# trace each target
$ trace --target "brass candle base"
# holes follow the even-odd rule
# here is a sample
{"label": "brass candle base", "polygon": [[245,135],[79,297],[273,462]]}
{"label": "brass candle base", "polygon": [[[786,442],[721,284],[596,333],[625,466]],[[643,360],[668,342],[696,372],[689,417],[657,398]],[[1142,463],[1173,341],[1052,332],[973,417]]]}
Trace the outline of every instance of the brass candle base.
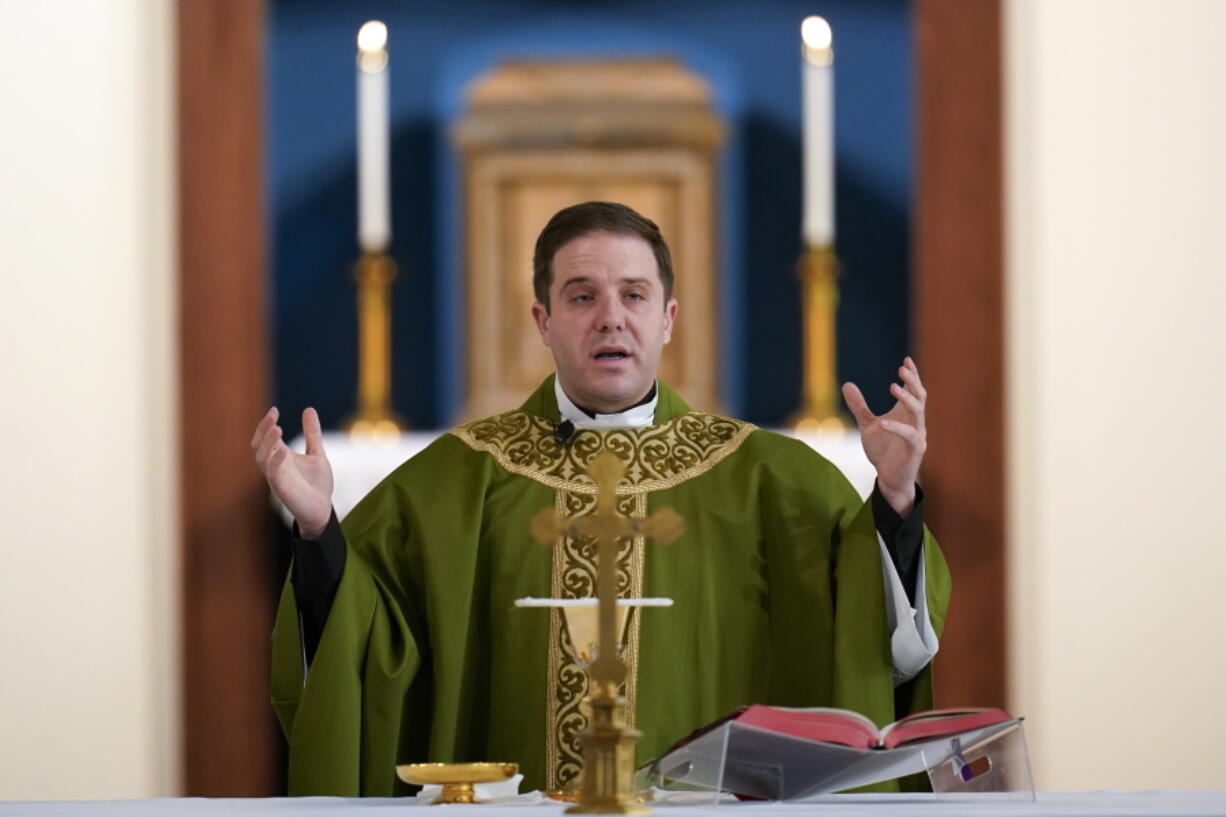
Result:
{"label": "brass candle base", "polygon": [[802,298],[804,345],[802,407],[788,419],[788,426],[800,432],[841,432],[854,426],[850,419],[840,411],[839,392],[836,374],[836,313],[838,301],[837,260],[832,246],[807,247],[798,264],[798,272],[802,285]]}
{"label": "brass candle base", "polygon": [[442,784],[442,794],[431,804],[476,803],[474,785],[478,783],[497,782],[511,778],[518,773],[518,765],[514,763],[423,763],[398,765],[396,769],[398,777],[404,782],[416,785]]}
{"label": "brass candle base", "polygon": [[396,439],[407,426],[404,420],[393,412],[391,406],[391,286],[397,275],[396,265],[390,256],[382,253],[364,253],[356,263],[354,271],[357,286],[359,346],[357,412],[345,421],[344,428],[355,438],[379,441]]}
{"label": "brass candle base", "polygon": [[403,431],[407,429],[407,423],[397,415],[390,413],[372,413],[365,415],[359,413],[351,416],[344,421],[342,427],[353,439],[377,441],[396,440]]}
{"label": "brass candle base", "polygon": [[820,411],[814,408],[804,408],[791,415],[786,422],[786,427],[802,434],[827,434],[844,433],[854,426],[850,419],[842,415],[828,416],[823,417]]}

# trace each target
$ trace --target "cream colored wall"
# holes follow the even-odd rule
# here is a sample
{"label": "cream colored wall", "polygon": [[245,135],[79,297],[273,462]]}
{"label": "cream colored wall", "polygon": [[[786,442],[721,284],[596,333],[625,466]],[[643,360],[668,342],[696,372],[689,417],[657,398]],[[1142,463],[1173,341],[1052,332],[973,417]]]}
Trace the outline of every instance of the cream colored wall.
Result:
{"label": "cream colored wall", "polygon": [[1226,147],[1226,3],[1212,0],[1011,0],[1006,8],[1010,462],[1010,567],[1011,707],[1030,718],[1027,729],[1042,788],[1226,788],[1226,616],[1226,533],[1221,520],[1226,488]]}
{"label": "cream colored wall", "polygon": [[178,776],[177,698],[176,466],[173,259],[173,4],[156,0],[85,2],[0,0],[0,192],[0,517],[0,799],[134,797],[176,793]]}

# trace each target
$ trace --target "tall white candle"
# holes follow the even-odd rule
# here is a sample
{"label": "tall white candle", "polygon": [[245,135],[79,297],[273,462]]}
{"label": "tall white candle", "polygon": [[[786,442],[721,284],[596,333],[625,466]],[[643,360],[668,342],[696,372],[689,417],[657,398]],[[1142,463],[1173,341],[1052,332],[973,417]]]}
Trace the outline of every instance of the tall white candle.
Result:
{"label": "tall white candle", "polygon": [[803,235],[806,245],[816,247],[833,245],[835,232],[834,206],[834,135],[833,94],[833,49],[831,28],[824,18],[812,16],[803,20],[802,27],[803,141],[804,210]]}
{"label": "tall white candle", "polygon": [[383,252],[390,242],[390,191],[388,88],[387,28],[381,21],[369,21],[362,26],[358,34],[357,82],[358,170],[358,242],[363,252]]}

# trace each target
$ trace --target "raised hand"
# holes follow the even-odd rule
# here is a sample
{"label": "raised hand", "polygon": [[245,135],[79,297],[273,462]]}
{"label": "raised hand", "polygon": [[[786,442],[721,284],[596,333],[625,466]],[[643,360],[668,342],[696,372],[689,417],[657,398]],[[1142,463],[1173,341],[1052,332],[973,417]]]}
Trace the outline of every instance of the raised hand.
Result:
{"label": "raised hand", "polygon": [[926,448],[925,406],[926,394],[914,361],[907,356],[898,371],[903,384],[892,383],[889,390],[898,402],[886,413],[878,417],[871,412],[859,388],[853,383],[845,383],[842,388],[843,396],[857,423],[866,456],[877,470],[879,487],[883,496],[895,511],[904,516],[912,510],[915,497],[915,485]]}
{"label": "raised hand", "polygon": [[300,533],[304,539],[317,539],[326,527],[331,515],[333,484],[332,470],[323,448],[321,424],[314,408],[305,408],[302,418],[303,431],[306,439],[306,454],[300,454],[290,449],[282,439],[283,432],[278,423],[279,413],[277,407],[272,407],[258,424],[251,441],[256,462],[273,492],[287,508],[298,523]]}

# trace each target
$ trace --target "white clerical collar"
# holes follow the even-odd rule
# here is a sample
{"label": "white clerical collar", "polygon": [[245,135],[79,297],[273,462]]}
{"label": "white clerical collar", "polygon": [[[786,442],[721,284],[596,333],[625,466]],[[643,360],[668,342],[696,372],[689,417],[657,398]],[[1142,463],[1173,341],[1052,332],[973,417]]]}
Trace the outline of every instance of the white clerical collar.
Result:
{"label": "white clerical collar", "polygon": [[578,408],[566,394],[555,376],[555,392],[561,419],[571,421],[576,428],[597,429],[628,428],[639,428],[653,425],[659,393],[658,384],[655,388],[652,399],[642,404],[634,406],[624,411],[611,414],[596,414],[594,418]]}

